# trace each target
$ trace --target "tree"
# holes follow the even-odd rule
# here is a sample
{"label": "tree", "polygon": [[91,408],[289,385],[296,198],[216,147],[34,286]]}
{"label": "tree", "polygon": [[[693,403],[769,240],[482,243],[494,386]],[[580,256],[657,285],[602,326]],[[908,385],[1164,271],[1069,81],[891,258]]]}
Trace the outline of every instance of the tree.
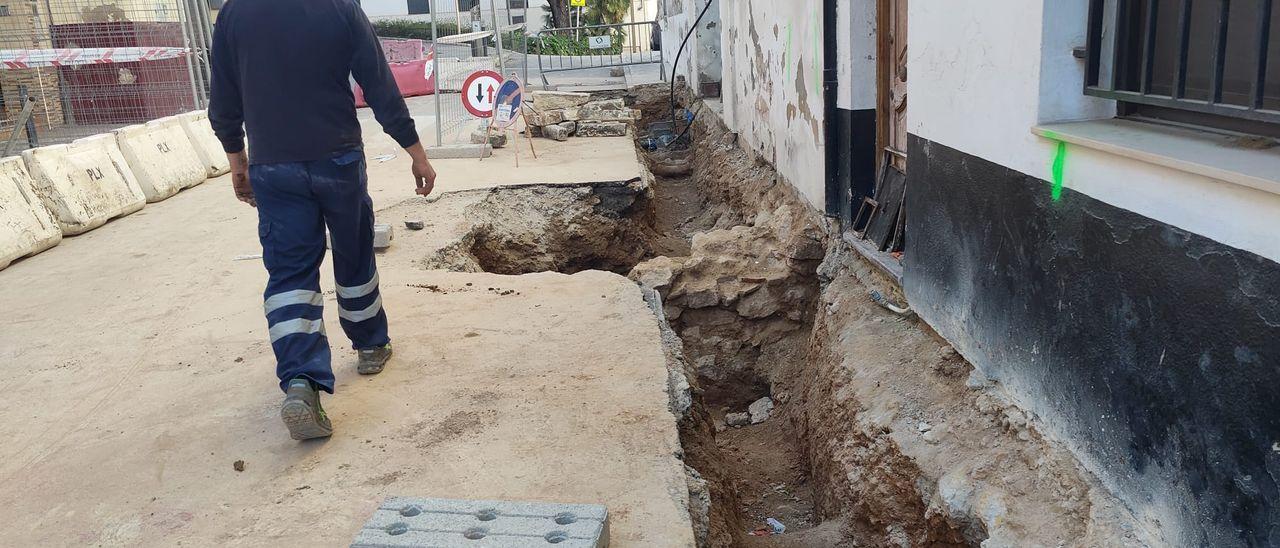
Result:
{"label": "tree", "polygon": [[569,0],[548,0],[548,5],[543,8],[547,11],[546,17],[547,21],[551,28],[563,28],[571,26],[569,15]]}
{"label": "tree", "polygon": [[593,25],[602,25],[617,24],[626,21],[628,13],[632,6],[632,0],[589,0],[585,16],[586,24]]}
{"label": "tree", "polygon": [[[632,7],[632,0],[588,0],[581,25],[617,24],[625,21],[629,11]],[[571,17],[571,8],[568,0],[548,0],[548,5],[543,8],[547,11],[546,22],[553,28],[563,28],[575,26],[574,22]]]}

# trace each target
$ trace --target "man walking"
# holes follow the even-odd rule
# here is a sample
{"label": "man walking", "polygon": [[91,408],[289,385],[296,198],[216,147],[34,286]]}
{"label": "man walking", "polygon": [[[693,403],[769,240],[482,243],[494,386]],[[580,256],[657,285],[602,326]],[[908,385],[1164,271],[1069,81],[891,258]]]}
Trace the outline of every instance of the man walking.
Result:
{"label": "man walking", "polygon": [[[258,231],[269,276],[264,306],[281,389],[287,394],[280,413],[294,440],[331,436],[332,427],[319,402],[319,391],[334,393],[331,353],[324,327],[319,271],[326,251],[325,228],[330,232],[340,324],[358,352],[358,373],[379,374],[392,354],[373,250],[374,214],[368,193],[360,127],[357,120],[350,78],[360,84],[379,124],[410,155],[418,195],[430,194],[436,178],[370,23],[355,0],[229,0],[220,11],[213,39],[210,121],[231,162],[233,186],[238,199],[258,209]],[[244,139],[247,130],[251,154],[246,154]]]}

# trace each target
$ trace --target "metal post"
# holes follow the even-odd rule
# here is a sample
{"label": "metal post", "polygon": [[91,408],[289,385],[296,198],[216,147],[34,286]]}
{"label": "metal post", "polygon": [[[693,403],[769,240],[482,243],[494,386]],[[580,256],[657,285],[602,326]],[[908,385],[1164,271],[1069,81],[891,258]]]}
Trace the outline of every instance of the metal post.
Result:
{"label": "metal post", "polygon": [[185,22],[186,18],[183,14],[186,10],[184,7],[185,2],[178,1],[177,6],[179,14],[179,18],[183,20],[179,25],[182,30],[184,45],[188,48],[187,62],[186,64],[195,108],[199,108],[202,103],[201,96],[195,72],[194,61],[195,54],[190,29]]}
{"label": "metal post", "polygon": [[503,57],[503,48],[502,27],[497,19],[496,0],[490,0],[490,10],[494,28],[496,49],[497,49],[497,58],[498,72],[505,80],[505,67]]}
{"label": "metal post", "polygon": [[200,100],[196,106],[197,109],[207,106],[208,102],[209,75],[205,70],[204,58],[208,51],[209,39],[204,33],[204,28],[200,15],[200,5],[204,0],[183,0],[184,6],[188,12],[188,17],[184,24],[190,28],[193,39],[192,53],[191,57],[193,64],[199,62],[198,66],[193,66],[196,77],[195,84],[199,91]]}
{"label": "metal post", "polygon": [[436,144],[437,147],[442,146],[443,134],[443,127],[441,101],[441,87],[442,77],[439,64],[440,51],[438,47],[437,13],[431,13],[432,51],[433,76],[435,80],[433,93],[435,108]]}
{"label": "metal post", "polygon": [[34,99],[26,96],[26,86],[20,86],[20,94],[23,107],[19,115],[15,120],[15,124],[5,146],[4,153],[5,157],[13,155],[16,144],[19,136],[25,127],[28,134],[29,145],[32,138],[34,128],[30,123],[35,101]]}
{"label": "metal post", "polygon": [[[19,96],[20,100],[24,105],[24,111],[27,112],[25,123],[28,143],[28,148],[35,148],[39,146],[38,138],[34,118],[27,109],[34,102],[34,98],[29,98],[27,86],[19,85]],[[15,134],[17,129],[15,125]]]}

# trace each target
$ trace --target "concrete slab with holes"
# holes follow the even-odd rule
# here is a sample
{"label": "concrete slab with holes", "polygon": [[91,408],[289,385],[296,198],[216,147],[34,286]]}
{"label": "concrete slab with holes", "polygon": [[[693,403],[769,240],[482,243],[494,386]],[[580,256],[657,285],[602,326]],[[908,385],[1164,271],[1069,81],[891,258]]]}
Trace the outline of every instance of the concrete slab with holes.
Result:
{"label": "concrete slab with holes", "polygon": [[601,505],[505,501],[480,501],[420,498],[390,497],[379,507],[357,535],[351,546],[355,548],[424,548],[473,546],[490,548],[552,546],[567,548],[606,548],[609,544],[608,510]]}

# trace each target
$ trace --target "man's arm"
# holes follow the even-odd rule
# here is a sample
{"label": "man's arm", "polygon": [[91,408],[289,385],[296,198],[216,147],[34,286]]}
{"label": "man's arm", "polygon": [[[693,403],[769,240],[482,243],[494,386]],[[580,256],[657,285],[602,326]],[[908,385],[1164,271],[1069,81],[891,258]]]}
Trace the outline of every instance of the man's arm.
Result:
{"label": "man's arm", "polygon": [[432,191],[436,175],[419,140],[415,125],[396,83],[371,23],[361,8],[353,1],[349,12],[353,55],[351,64],[353,77],[363,90],[365,100],[373,111],[376,119],[387,134],[406,150],[412,159],[412,170],[417,186],[417,193],[426,196]]}
{"label": "man's arm", "polygon": [[248,159],[244,149],[243,108],[237,61],[228,39],[231,4],[226,4],[220,12],[212,41],[211,62],[211,92],[208,113],[211,126],[228,157],[231,168],[233,188],[238,200],[257,207],[248,178]]}

